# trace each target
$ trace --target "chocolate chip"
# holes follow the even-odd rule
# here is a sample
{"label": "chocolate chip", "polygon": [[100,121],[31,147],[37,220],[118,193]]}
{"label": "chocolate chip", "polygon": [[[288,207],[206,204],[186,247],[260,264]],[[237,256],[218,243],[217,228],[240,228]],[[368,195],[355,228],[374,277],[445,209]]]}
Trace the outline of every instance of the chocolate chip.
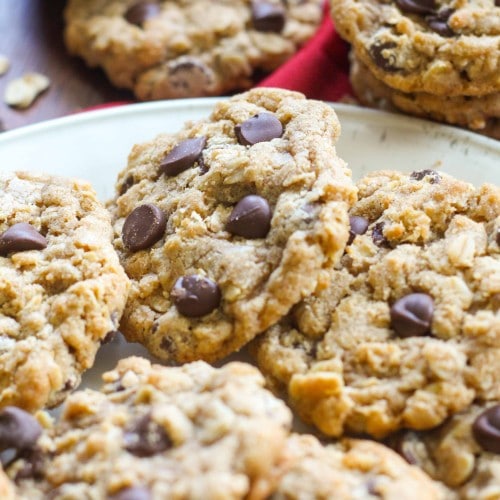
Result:
{"label": "chocolate chip", "polygon": [[168,337],[163,337],[160,343],[160,348],[168,353],[172,353],[174,350],[174,344],[172,340]]}
{"label": "chocolate chip", "polygon": [[495,5],[496,7],[500,7],[500,0],[495,0]]}
{"label": "chocolate chip", "polygon": [[387,42],[383,43],[376,43],[370,47],[370,54],[375,64],[383,70],[389,72],[394,72],[400,69],[396,66],[396,62],[394,54],[392,53],[387,54],[386,50],[387,51],[396,47],[396,43],[392,42]]}
{"label": "chocolate chip", "polygon": [[47,240],[31,225],[27,223],[16,223],[0,235],[0,255],[5,256],[9,253],[32,250],[40,250],[46,248],[47,244]]}
{"label": "chocolate chip", "polygon": [[18,483],[23,480],[28,479],[40,480],[43,478],[44,462],[44,454],[37,448],[31,450],[27,450],[19,454],[18,458],[22,459],[22,467],[17,472],[14,479],[16,483]]}
{"label": "chocolate chip", "polygon": [[408,13],[421,14],[423,15],[428,14],[433,14],[436,8],[436,4],[434,0],[396,0],[396,3],[400,9],[404,12]]}
{"label": "chocolate chip", "polygon": [[171,292],[172,300],[180,314],[189,317],[200,317],[210,313],[219,306],[221,299],[221,293],[217,284],[213,281],[207,278],[197,275],[190,275],[179,278],[176,282]]}
{"label": "chocolate chip", "polygon": [[206,144],[206,137],[202,136],[184,140],[173,148],[164,158],[160,166],[160,171],[169,176],[174,176],[193,166],[200,156]]}
{"label": "chocolate chip", "polygon": [[270,229],[270,225],[272,213],[267,200],[257,195],[248,195],[241,199],[236,205],[232,211],[226,226],[226,230],[235,235],[250,239],[263,238],[267,235]]}
{"label": "chocolate chip", "polygon": [[405,296],[395,302],[391,308],[390,313],[392,327],[399,336],[405,338],[413,336],[420,336],[429,333],[434,309],[434,302],[431,296],[423,293],[414,293]]}
{"label": "chocolate chip", "polygon": [[427,177],[429,182],[432,184],[441,182],[441,177],[439,173],[437,171],[429,169],[419,171],[415,171],[410,174],[410,178],[418,181],[422,180]]}
{"label": "chocolate chip", "polygon": [[498,246],[500,246],[500,228],[498,228],[496,234],[496,241]]}
{"label": "chocolate chip", "polygon": [[133,176],[129,175],[125,180],[121,186],[120,185],[119,194],[120,196],[124,195],[134,184],[134,180]]}
{"label": "chocolate chip", "polygon": [[372,230],[372,239],[376,246],[388,248],[390,247],[389,242],[384,235],[383,230],[385,226],[385,222],[379,222],[374,225],[374,226]]}
{"label": "chocolate chip", "polygon": [[134,486],[123,489],[109,498],[112,500],[150,500],[153,498],[150,491],[147,487],[143,486]]}
{"label": "chocolate chip", "polygon": [[279,33],[283,30],[285,23],[285,10],[283,5],[260,0],[252,0],[252,19],[253,27],[258,31]]}
{"label": "chocolate chip", "polygon": [[135,456],[142,457],[149,457],[162,452],[170,448],[172,443],[164,428],[162,427],[153,420],[150,413],[147,413],[131,424],[125,431],[124,436],[125,449]]}
{"label": "chocolate chip", "polygon": [[283,127],[280,121],[271,113],[264,112],[254,116],[251,118],[240,124],[235,126],[235,133],[240,144],[245,145],[253,145],[260,142],[265,142],[282,136],[283,132]]}
{"label": "chocolate chip", "polygon": [[101,341],[101,345],[103,345],[111,343],[116,337],[119,333],[119,331],[115,330],[111,330],[113,331],[109,331]]}
{"label": "chocolate chip", "polygon": [[124,246],[129,250],[133,252],[144,249],[149,248],[163,237],[166,227],[166,218],[164,213],[156,206],[152,204],[144,204],[134,209],[127,217],[122,229],[122,238]]}
{"label": "chocolate chip", "polygon": [[451,37],[455,35],[454,31],[450,27],[448,24],[449,17],[453,14],[454,10],[449,8],[448,9],[444,9],[434,15],[430,15],[425,18],[429,27],[434,31],[440,35],[444,37]]}
{"label": "chocolate chip", "polygon": [[497,404],[480,414],[473,423],[472,429],[474,437],[477,443],[485,450],[496,454],[500,454],[500,404]]}
{"label": "chocolate chip", "polygon": [[8,449],[13,449],[20,451],[32,449],[35,445],[42,432],[42,428],[36,419],[30,414],[19,408],[11,406],[6,406],[0,413],[0,451]]}
{"label": "chocolate chip", "polygon": [[419,465],[420,460],[418,459],[418,455],[414,452],[421,442],[417,433],[413,431],[401,431],[400,433],[391,437],[389,441],[389,445],[403,457],[409,464],[414,465]]}
{"label": "chocolate chip", "polygon": [[143,27],[144,23],[149,19],[157,16],[161,11],[160,5],[156,2],[151,0],[149,1],[138,1],[128,9],[124,15],[125,19],[130,23],[139,27]]}
{"label": "chocolate chip", "polygon": [[350,224],[349,239],[347,244],[349,245],[353,242],[356,235],[360,235],[365,234],[367,230],[369,225],[369,221],[365,218],[360,216],[350,216],[349,219]]}

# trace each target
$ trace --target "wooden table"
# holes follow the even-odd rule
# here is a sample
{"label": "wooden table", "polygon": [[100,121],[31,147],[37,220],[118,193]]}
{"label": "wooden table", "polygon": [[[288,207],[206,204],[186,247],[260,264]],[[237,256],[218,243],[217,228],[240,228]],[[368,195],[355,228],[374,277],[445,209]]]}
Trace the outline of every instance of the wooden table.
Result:
{"label": "wooden table", "polygon": [[[63,23],[62,13],[65,0],[0,0],[0,53],[10,58],[11,66],[8,72],[0,78],[0,130],[6,130],[70,114],[85,108],[113,101],[133,100],[132,94],[127,91],[117,90],[109,84],[103,72],[97,69],[88,69],[82,60],[69,56],[66,52],[62,41]],[[51,79],[51,87],[27,110],[17,110],[9,107],[3,102],[4,91],[8,81],[31,71],[41,72]]]}

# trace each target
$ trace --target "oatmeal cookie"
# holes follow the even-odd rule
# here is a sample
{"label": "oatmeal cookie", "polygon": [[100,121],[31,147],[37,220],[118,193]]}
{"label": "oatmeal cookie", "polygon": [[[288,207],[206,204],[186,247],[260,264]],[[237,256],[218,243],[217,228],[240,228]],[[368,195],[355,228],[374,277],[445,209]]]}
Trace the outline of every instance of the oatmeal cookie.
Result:
{"label": "oatmeal cookie", "polygon": [[29,173],[2,173],[0,178],[0,407],[16,405],[31,411],[56,405],[79,383],[82,372],[92,366],[97,349],[107,333],[116,329],[126,301],[129,283],[111,243],[112,228],[109,214],[97,199],[95,192],[87,182]]}
{"label": "oatmeal cookie", "polygon": [[65,39],[68,50],[84,59],[88,65],[102,67],[113,84],[119,87],[132,89],[141,100],[218,95],[234,90],[250,88],[255,71],[271,71],[296,52],[297,48],[313,35],[321,19],[322,0],[148,0],[70,0],[65,11],[66,26]]}
{"label": "oatmeal cookie", "polygon": [[423,92],[443,96],[475,96],[500,92],[500,9],[496,0],[331,0],[331,7],[337,30],[354,48],[357,56],[377,78],[393,88],[405,92]]}
{"label": "oatmeal cookie", "polygon": [[349,230],[347,208],[355,199],[355,188],[345,163],[337,157],[334,144],[340,132],[339,124],[333,109],[322,102],[306,100],[302,94],[276,89],[256,89],[217,104],[208,119],[186,125],[178,134],[160,136],[148,143],[135,146],[130,155],[127,167],[120,173],[117,185],[118,195],[109,208],[114,213],[115,244],[127,273],[132,281],[132,288],[120,328],[129,340],[142,343],[157,357],[169,361],[184,362],[199,359],[213,361],[235,351],[284,316],[291,307],[313,291],[322,269],[337,261],[343,253]]}
{"label": "oatmeal cookie", "polygon": [[359,200],[351,210],[351,239],[339,266],[331,269],[312,296],[297,306],[289,317],[260,337],[254,347],[259,365],[275,389],[286,393],[291,404],[305,421],[314,424],[325,434],[337,436],[347,432],[368,434],[380,438],[401,428],[428,429],[441,424],[446,418],[467,408],[475,399],[484,401],[500,399],[500,188],[490,185],[476,187],[433,170],[422,170],[408,175],[388,171],[374,172],[358,182]]}

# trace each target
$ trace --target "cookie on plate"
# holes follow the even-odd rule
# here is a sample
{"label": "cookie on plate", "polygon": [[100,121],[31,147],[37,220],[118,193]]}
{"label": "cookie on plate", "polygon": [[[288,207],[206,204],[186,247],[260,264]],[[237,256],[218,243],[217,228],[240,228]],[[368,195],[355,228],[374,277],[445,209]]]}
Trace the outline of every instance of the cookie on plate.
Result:
{"label": "cookie on plate", "polygon": [[386,499],[425,500],[444,499],[446,490],[432,480],[424,473],[417,468],[408,464],[388,448],[374,441],[362,440],[344,440],[339,443],[323,446],[314,436],[293,434],[287,441],[286,456],[280,478],[271,498],[275,500],[337,499],[335,500],[374,499]]}
{"label": "cookie on plate", "polygon": [[254,347],[259,365],[275,389],[286,393],[291,404],[304,420],[315,425],[325,434],[337,436],[347,433],[366,433],[379,438],[401,428],[428,429],[441,424],[447,417],[468,408],[475,399],[488,401],[500,398],[500,193],[499,187],[484,185],[478,188],[433,170],[422,170],[408,175],[389,171],[373,172],[358,182],[359,200],[351,210],[351,239],[339,266],[332,268],[314,294],[295,308],[290,316],[257,339]]}
{"label": "cookie on plate", "polygon": [[491,94],[500,91],[500,10],[497,0],[445,0],[438,2],[431,0],[332,0],[330,4],[336,27],[342,37],[353,45],[356,55],[378,79],[395,89],[405,92],[424,92],[441,96],[471,96]]}
{"label": "cookie on plate", "polygon": [[486,404],[474,405],[464,412],[451,417],[446,423],[434,430],[427,432],[405,432],[394,441],[398,451],[411,463],[420,467],[434,478],[443,482],[449,487],[455,490],[459,498],[466,500],[488,500],[500,498],[500,404],[493,402]]}
{"label": "cookie on plate", "polygon": [[456,96],[450,97],[418,92],[406,93],[393,89],[377,79],[361,61],[354,56],[351,60],[350,71],[350,80],[357,97],[362,104],[391,111],[398,110],[417,116],[468,128],[477,132],[500,139],[500,134],[494,135],[499,126],[500,120],[500,92],[478,96]]}
{"label": "cookie on plate", "polygon": [[16,405],[31,411],[56,405],[79,383],[82,372],[92,366],[97,349],[107,333],[116,329],[126,301],[129,283],[111,243],[112,231],[110,216],[98,200],[92,187],[85,182],[29,173],[2,173],[0,178],[0,407]]}
{"label": "cookie on plate", "polygon": [[127,166],[119,175],[116,198],[109,206],[115,218],[115,244],[132,286],[120,329],[129,340],[142,343],[156,356],[165,360],[183,362],[199,359],[213,361],[235,351],[284,316],[292,306],[312,292],[323,269],[338,261],[344,251],[349,229],[347,210],[354,200],[356,191],[345,163],[337,157],[334,145],[341,129],[333,109],[324,103],[305,99],[302,94],[276,89],[256,89],[217,104],[208,119],[188,124],[178,134],[160,135],[154,141],[133,147]]}
{"label": "cookie on plate", "polygon": [[119,362],[115,370],[103,375],[105,384],[101,391],[88,390],[75,392],[68,397],[58,421],[39,435],[29,455],[21,453],[7,468],[8,475],[16,482],[22,498],[46,498],[57,499],[78,498],[115,499],[219,499],[267,498],[272,484],[271,470],[278,466],[293,417],[287,407],[263,387],[264,379],[254,367],[241,363],[231,363],[219,369],[198,362],[174,368],[154,365],[142,358],[128,358]]}
{"label": "cookie on plate", "polygon": [[322,0],[191,0],[187,1],[159,0],[70,0],[65,11],[65,42],[70,53],[80,56],[91,66],[101,66],[115,86],[132,89],[141,100],[216,95],[251,87],[255,71],[271,71],[296,52],[299,46],[314,34],[322,16]]}

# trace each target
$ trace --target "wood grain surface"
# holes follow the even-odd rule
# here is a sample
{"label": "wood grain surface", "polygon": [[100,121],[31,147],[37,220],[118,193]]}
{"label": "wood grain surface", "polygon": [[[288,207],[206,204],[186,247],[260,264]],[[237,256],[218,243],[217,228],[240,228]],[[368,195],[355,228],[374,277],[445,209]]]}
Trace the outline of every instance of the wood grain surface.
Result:
{"label": "wood grain surface", "polygon": [[[77,58],[68,55],[63,44],[63,10],[65,0],[0,0],[0,53],[10,58],[11,66],[8,72],[0,78],[0,130],[7,130],[53,118],[64,116],[92,106],[115,101],[134,100],[131,93],[113,88],[100,70],[87,68],[84,62]],[[40,95],[34,104],[27,110],[17,110],[6,105],[3,98],[6,85],[11,80],[33,70],[47,75],[51,81],[51,86],[44,94]]]}

